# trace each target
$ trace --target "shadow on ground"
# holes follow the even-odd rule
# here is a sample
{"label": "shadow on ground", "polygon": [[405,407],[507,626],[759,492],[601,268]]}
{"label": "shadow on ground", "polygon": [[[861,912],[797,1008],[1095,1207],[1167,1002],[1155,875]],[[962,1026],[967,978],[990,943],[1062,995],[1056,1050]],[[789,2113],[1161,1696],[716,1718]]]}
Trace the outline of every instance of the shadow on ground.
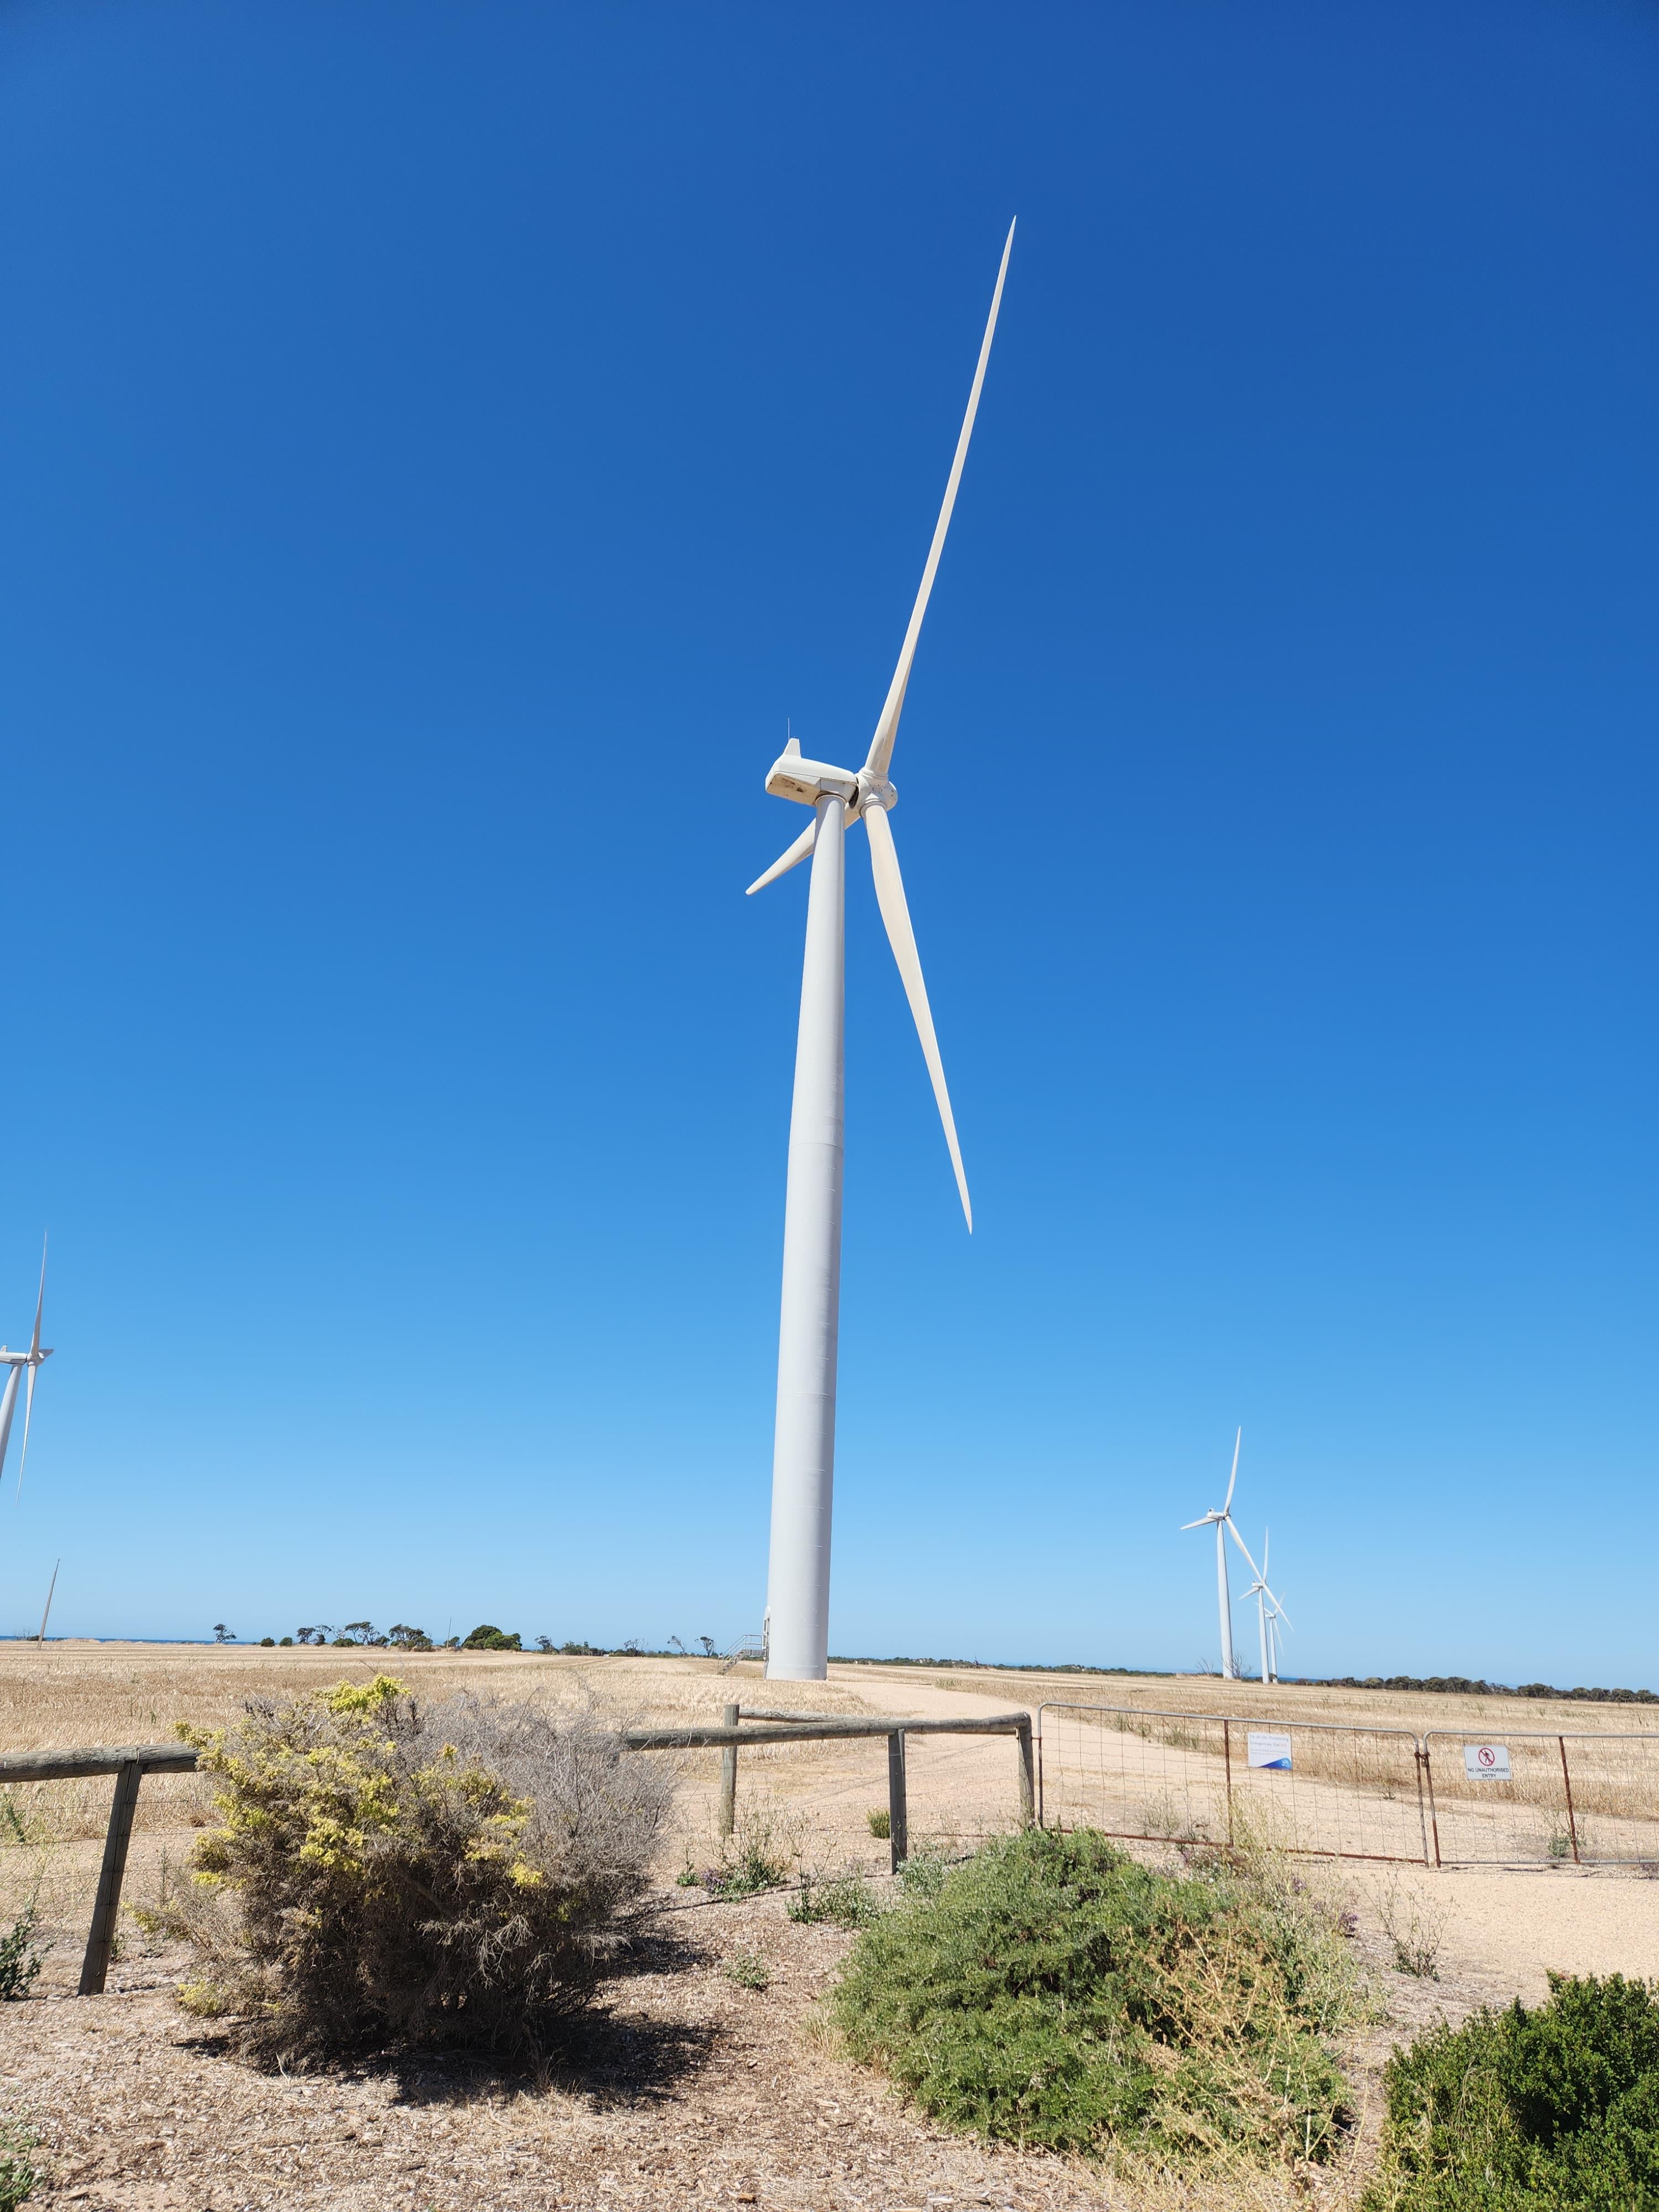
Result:
{"label": "shadow on ground", "polygon": [[714,2026],[650,2017],[628,2009],[626,1991],[630,1978],[682,1973],[708,1962],[702,1947],[676,1934],[651,1933],[635,1937],[624,1963],[592,2008],[550,2027],[538,2052],[509,2056],[439,2044],[343,2054],[333,2061],[311,2061],[301,2069],[261,2065],[239,2053],[233,2035],[206,2033],[185,2039],[179,2046],[206,2058],[343,2083],[387,2082],[397,2103],[415,2106],[460,2105],[555,2089],[586,2098],[599,2108],[645,2107],[666,2098],[707,2065],[720,2033]]}

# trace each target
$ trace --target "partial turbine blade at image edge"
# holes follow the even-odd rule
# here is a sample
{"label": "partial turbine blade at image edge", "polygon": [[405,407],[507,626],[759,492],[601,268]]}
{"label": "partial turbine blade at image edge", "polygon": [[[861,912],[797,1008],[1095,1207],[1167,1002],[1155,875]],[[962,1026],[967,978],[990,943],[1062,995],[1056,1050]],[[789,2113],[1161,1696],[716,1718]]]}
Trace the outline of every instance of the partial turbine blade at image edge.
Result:
{"label": "partial turbine blade at image edge", "polygon": [[817,814],[798,838],[776,861],[746,889],[745,896],[752,896],[791,870],[813,851],[817,833],[819,818]]}
{"label": "partial turbine blade at image edge", "polygon": [[878,804],[871,803],[864,811],[878,902],[917,1030],[941,1119],[968,1228],[972,1229],[971,1206],[947,1087],[887,814]]}
{"label": "partial turbine blade at image edge", "polygon": [[44,1285],[46,1269],[47,1245],[46,1239],[43,1237],[42,1263],[31,1348],[31,1353],[34,1358],[39,1356],[44,1296]]}
{"label": "partial turbine blade at image edge", "polygon": [[18,1480],[16,1498],[20,1503],[26,1464],[31,1421],[33,1400],[37,1369],[32,1364],[27,1370],[25,1389],[25,1423],[21,1443]]}
{"label": "partial turbine blade at image edge", "polygon": [[3,1395],[0,1399],[0,1479],[3,1478],[3,1471],[14,1416],[21,1368],[13,1364],[9,1369]]}
{"label": "partial turbine blade at image edge", "polygon": [[920,632],[951,520],[976,414],[1000,304],[1015,228],[1012,222],[999,270],[976,369],[941,509],[899,659],[867,757],[867,768],[884,777],[887,774]]}

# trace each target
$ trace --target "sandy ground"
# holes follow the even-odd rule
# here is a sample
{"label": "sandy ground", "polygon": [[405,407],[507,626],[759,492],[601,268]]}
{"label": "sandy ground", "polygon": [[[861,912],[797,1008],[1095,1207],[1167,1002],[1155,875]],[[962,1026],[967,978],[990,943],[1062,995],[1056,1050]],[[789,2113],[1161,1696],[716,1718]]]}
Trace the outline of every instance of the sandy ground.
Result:
{"label": "sandy ground", "polygon": [[[104,2212],[238,2212],[240,2207],[338,2207],[348,2212],[542,2212],[542,2208],[765,2204],[820,2212],[999,2205],[1034,2212],[1158,2203],[1068,2162],[949,2138],[907,2112],[878,2080],[836,2058],[816,2021],[849,1939],[832,1929],[790,1923],[781,1897],[706,1906],[665,1886],[671,1906],[593,2028],[540,2079],[500,2075],[459,2061],[386,2061],[301,2080],[258,2074],[228,2057],[212,2033],[178,2011],[169,1995],[182,1960],[130,1929],[103,1999],[72,1996],[98,1850],[97,1790],[46,1853],[55,1945],[34,1997],[0,2008],[0,2107],[40,2131],[52,2179],[38,2202]],[[1388,2026],[1354,2038],[1346,2055],[1360,2106],[1360,2148],[1347,2168],[1316,2183],[1314,2200],[1346,2207],[1377,2123],[1378,2069],[1395,2039],[1481,2002],[1543,1996],[1547,1969],[1659,1976],[1659,1883],[1632,1873],[1341,1867],[1330,1873],[1352,1906],[1389,2014]],[[0,1652],[1,1740],[66,1742],[161,1737],[185,1705],[201,1720],[228,1717],[252,1689],[368,1674],[383,1656],[173,1654],[106,1645],[27,1680],[10,1652]],[[727,1699],[817,1711],[969,1714],[1035,1704],[1048,1684],[846,1668],[823,1687],[767,1686],[685,1662],[444,1662],[421,1678],[430,1693],[457,1681],[564,1699],[592,1687],[642,1719],[715,1718]],[[884,1747],[878,1743],[744,1753],[739,1802],[792,1832],[803,1863],[879,1865],[884,1855],[863,1816],[884,1800]],[[921,1831],[963,1843],[1013,1820],[1014,1748],[1001,1738],[912,1742],[912,1812]],[[136,1840],[129,1895],[142,1898],[163,1852],[182,1854],[204,1811],[189,1784],[155,1797]],[[683,1762],[675,1855],[713,1856],[714,1754]],[[1388,1923],[1437,1950],[1438,1979],[1394,1972]],[[1206,2189],[1191,2201],[1212,2207],[1291,2203],[1283,2183],[1240,2195]],[[15,1844],[0,1853],[0,1882],[10,1894],[41,1852]],[[741,1987],[726,1970],[739,1955],[764,1961],[768,1987]],[[1085,1686],[1093,1698],[1120,1701],[1115,1684]]]}

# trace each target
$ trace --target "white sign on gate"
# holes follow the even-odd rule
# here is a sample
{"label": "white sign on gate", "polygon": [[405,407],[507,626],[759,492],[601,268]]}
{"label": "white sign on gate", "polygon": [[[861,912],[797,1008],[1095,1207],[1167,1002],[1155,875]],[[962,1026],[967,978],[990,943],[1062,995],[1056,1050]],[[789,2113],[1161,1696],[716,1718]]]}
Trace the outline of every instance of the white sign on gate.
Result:
{"label": "white sign on gate", "polygon": [[1464,1755],[1467,1777],[1472,1779],[1492,1779],[1508,1781],[1511,1779],[1510,1751],[1504,1744],[1465,1744]]}
{"label": "white sign on gate", "polygon": [[1248,1735],[1248,1764],[1250,1768],[1291,1771],[1292,1764],[1291,1735],[1285,1733],[1250,1730]]}

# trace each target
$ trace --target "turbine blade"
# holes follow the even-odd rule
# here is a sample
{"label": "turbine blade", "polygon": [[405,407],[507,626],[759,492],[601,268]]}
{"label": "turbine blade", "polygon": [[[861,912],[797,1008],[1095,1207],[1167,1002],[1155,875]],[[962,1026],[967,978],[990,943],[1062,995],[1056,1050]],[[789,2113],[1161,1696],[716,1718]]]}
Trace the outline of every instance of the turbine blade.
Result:
{"label": "turbine blade", "polygon": [[1217,1516],[1211,1514],[1207,1514],[1192,1522],[1182,1525],[1182,1531],[1206,1526]]}
{"label": "turbine blade", "polygon": [[816,813],[800,836],[775,863],[747,888],[746,896],[752,896],[791,870],[812,852],[817,838],[819,817]]}
{"label": "turbine blade", "polygon": [[1224,1515],[1218,1517],[1238,1547],[1249,1565],[1253,1576],[1259,1576],[1261,1571],[1256,1568],[1255,1564],[1230,1516]]}
{"label": "turbine blade", "polygon": [[21,1493],[27,1459],[33,1401],[37,1369],[32,1364],[27,1370],[25,1389],[25,1422],[21,1445],[16,1500],[21,1503]]}
{"label": "turbine blade", "polygon": [[884,777],[887,774],[916,646],[951,516],[976,414],[1003,291],[1015,228],[1011,222],[965,415],[945,492],[918,592],[897,663],[867,757],[867,768]]}
{"label": "turbine blade", "polygon": [[46,1238],[43,1237],[43,1256],[31,1349],[32,1356],[39,1356],[44,1294],[44,1285],[46,1266]]}
{"label": "turbine blade", "polygon": [[21,1367],[13,1364],[9,1369],[3,1395],[0,1399],[0,1479],[3,1478],[3,1470],[15,1411]]}
{"label": "turbine blade", "polygon": [[872,800],[864,811],[878,904],[915,1024],[934,1092],[969,1231],[972,1229],[971,1206],[945,1076],[886,811]]}
{"label": "turbine blade", "polygon": [[1224,1514],[1230,1509],[1231,1498],[1236,1483],[1242,1439],[1242,1425],[1237,1432],[1229,1484],[1223,1510]]}

